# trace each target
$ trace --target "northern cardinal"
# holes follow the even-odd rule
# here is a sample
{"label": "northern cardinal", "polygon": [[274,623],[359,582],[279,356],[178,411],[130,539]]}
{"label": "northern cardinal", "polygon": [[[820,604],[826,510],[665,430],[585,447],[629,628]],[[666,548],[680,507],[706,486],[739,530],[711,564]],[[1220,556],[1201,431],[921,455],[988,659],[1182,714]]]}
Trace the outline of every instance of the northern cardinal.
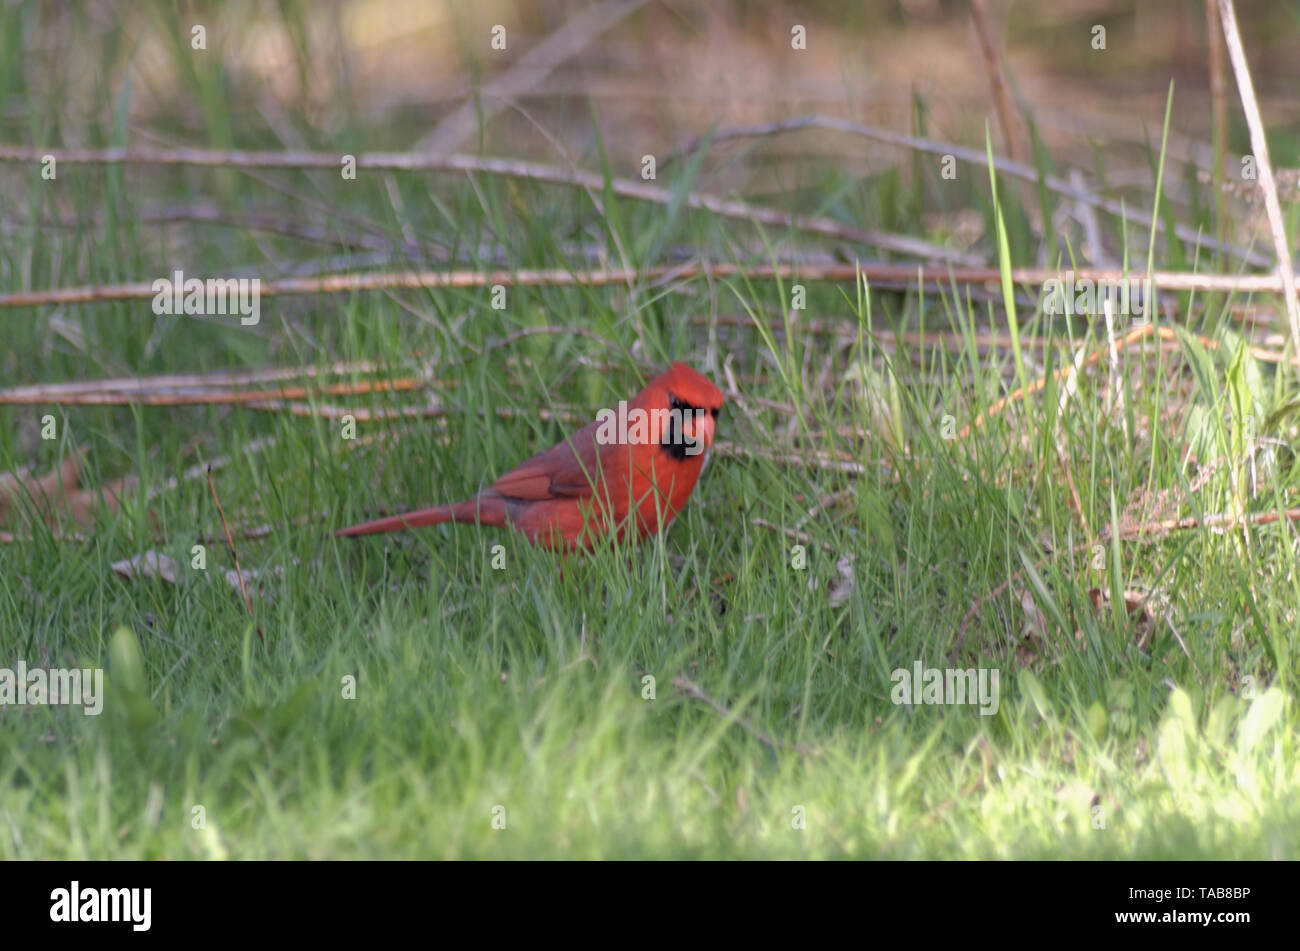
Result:
{"label": "northern cardinal", "polygon": [[528,459],[467,500],[371,521],[336,531],[338,537],[395,531],[449,522],[512,527],[534,542],[549,548],[588,549],[613,532],[621,539],[632,533],[638,542],[669,524],[685,505],[695,486],[713,438],[724,395],[710,380],[684,364],[675,363],[628,402],[620,402],[618,411],[602,410],[597,419],[553,447]]}

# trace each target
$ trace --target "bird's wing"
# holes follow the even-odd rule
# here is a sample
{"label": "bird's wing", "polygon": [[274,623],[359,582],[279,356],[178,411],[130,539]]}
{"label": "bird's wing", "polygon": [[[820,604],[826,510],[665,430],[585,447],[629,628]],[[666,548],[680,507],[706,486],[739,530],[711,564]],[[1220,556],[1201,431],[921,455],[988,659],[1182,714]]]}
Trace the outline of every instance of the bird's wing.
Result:
{"label": "bird's wing", "polygon": [[593,485],[599,482],[601,467],[598,447],[595,437],[597,423],[593,422],[558,444],[528,459],[499,478],[491,485],[491,489],[505,497],[521,500],[534,501],[556,498],[579,498],[593,494]]}

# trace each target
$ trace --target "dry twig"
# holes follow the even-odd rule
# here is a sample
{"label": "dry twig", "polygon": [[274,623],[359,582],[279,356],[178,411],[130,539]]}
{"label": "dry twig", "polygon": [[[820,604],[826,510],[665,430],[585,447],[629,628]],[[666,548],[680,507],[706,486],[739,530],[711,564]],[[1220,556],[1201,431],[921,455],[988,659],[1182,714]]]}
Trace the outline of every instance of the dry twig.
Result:
{"label": "dry twig", "polygon": [[1292,334],[1292,346],[1300,356],[1300,310],[1286,234],[1267,146],[1267,140],[1237,24],[1235,11],[1232,0],[1219,0],[1219,8],[1226,44],[1237,82],[1250,135],[1252,149],[1256,162],[1260,188],[1263,192],[1268,220],[1278,258],[1277,271],[1280,277]]}
{"label": "dry twig", "polygon": [[[469,270],[374,272],[317,275],[260,281],[259,292],[261,296],[350,293],[373,290],[453,288],[460,289],[502,286],[602,286],[649,280],[663,284],[703,277],[716,278],[743,276],[753,280],[853,282],[861,280],[904,283],[908,286],[944,290],[954,285],[995,284],[1000,281],[1000,270],[991,268],[876,264],[806,265],[744,265],[729,263],[698,262],[636,270],[608,269],[577,271],[563,269],[480,271]],[[84,286],[0,294],[0,308],[77,304],[115,300],[152,300],[157,293],[149,281],[124,284]],[[1278,275],[1230,275],[1157,271],[1151,273],[1152,286],[1160,290],[1239,293],[1282,293],[1284,284]],[[1060,280],[1066,272],[1043,268],[1024,268],[1011,270],[1012,283],[1041,288],[1048,280]],[[1122,270],[1093,268],[1067,272],[1074,280],[1116,284],[1135,276]]]}
{"label": "dry twig", "polygon": [[211,474],[210,466],[207,471],[207,481],[226,535],[227,542],[231,553],[240,587],[250,618],[254,621],[260,642],[265,643],[265,639],[263,631],[256,619],[235,548],[231,531],[224,514]]}
{"label": "dry twig", "polygon": [[770,748],[777,749],[782,748],[792,750],[803,755],[818,755],[819,751],[802,745],[781,740],[773,737],[757,728],[751,721],[735,713],[705,693],[697,684],[685,677],[676,677],[671,681],[674,687],[692,698],[703,702],[728,719],[736,723],[762,743]]}

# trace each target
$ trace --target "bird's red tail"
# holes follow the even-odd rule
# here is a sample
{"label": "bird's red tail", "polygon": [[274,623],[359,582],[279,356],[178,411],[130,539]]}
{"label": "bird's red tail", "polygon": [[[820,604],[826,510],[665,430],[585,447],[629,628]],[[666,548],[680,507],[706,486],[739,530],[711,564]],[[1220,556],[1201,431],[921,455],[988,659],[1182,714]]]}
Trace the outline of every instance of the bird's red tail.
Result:
{"label": "bird's red tail", "polygon": [[334,534],[338,537],[346,537],[397,531],[443,523],[452,520],[452,515],[445,506],[377,519],[337,530]]}
{"label": "bird's red tail", "polygon": [[406,530],[454,521],[469,524],[502,525],[506,520],[506,510],[500,497],[485,499],[473,498],[450,505],[445,505],[382,518],[339,529],[334,533],[336,537],[347,537]]}

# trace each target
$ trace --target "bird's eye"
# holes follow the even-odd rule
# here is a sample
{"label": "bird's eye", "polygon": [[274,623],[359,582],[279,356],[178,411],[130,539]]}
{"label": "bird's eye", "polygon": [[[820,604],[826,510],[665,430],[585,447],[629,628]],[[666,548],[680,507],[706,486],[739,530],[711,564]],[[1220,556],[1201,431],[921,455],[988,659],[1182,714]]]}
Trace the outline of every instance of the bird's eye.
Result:
{"label": "bird's eye", "polygon": [[670,395],[670,408],[674,410],[681,410],[683,407],[683,401],[674,395]]}
{"label": "bird's eye", "polygon": [[711,416],[715,419],[717,419],[719,415],[719,407],[713,407],[710,411]]}

